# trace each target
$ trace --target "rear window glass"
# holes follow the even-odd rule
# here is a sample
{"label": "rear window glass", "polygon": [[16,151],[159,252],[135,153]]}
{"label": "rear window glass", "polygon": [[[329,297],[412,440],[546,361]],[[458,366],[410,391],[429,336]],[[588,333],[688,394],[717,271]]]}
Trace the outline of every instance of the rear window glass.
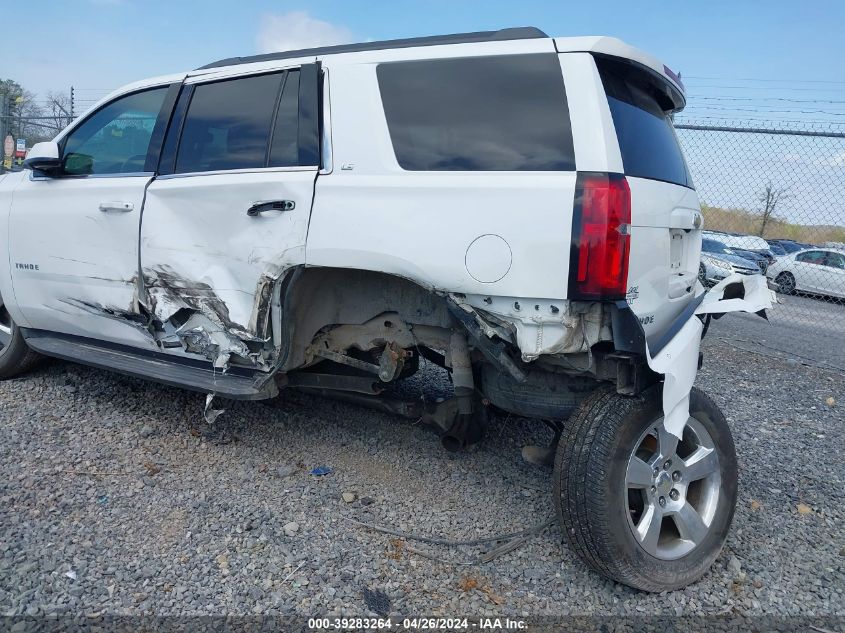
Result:
{"label": "rear window glass", "polygon": [[669,182],[689,187],[694,187],[668,112],[664,111],[661,99],[647,74],[628,63],[597,57],[596,61],[607,97],[615,127],[626,175]]}
{"label": "rear window glass", "polygon": [[397,161],[403,169],[415,171],[535,171],[575,170],[575,162],[567,101],[559,62],[555,54],[532,54],[402,62],[382,64],[377,67],[378,81],[390,134]]}

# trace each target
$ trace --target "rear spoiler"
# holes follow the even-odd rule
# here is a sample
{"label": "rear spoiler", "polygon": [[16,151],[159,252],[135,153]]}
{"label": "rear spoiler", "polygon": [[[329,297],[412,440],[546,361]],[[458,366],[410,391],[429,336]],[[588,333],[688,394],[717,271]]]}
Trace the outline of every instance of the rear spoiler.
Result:
{"label": "rear spoiler", "polygon": [[[675,82],[671,80],[667,74],[658,72],[651,67],[629,58],[603,54],[593,53],[594,57],[612,60],[617,64],[629,66],[636,72],[640,74],[651,87],[651,89],[661,97],[661,101],[665,101],[667,106],[663,109],[670,112],[677,112],[683,109],[686,104],[685,95]],[[672,72],[665,67],[667,71]]]}
{"label": "rear spoiler", "polygon": [[682,110],[686,103],[685,89],[679,73],[675,72],[656,58],[616,38],[600,36],[588,36],[586,37],[566,37],[553,39],[557,52],[561,53],[572,52],[586,52],[598,56],[604,56],[613,58],[618,61],[628,63],[641,69],[653,78],[655,86],[668,96],[673,106],[672,111]]}

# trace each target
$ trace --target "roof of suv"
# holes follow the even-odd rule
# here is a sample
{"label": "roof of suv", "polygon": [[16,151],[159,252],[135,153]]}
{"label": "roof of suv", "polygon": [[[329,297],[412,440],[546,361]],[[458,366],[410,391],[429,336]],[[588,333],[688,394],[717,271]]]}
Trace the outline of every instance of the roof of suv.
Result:
{"label": "roof of suv", "polygon": [[359,52],[447,45],[538,39],[550,39],[557,52],[586,52],[622,58],[638,63],[668,82],[678,94],[679,100],[683,103],[685,90],[679,75],[654,57],[613,37],[593,36],[552,38],[538,28],[529,26],[508,28],[497,30],[357,43],[278,52],[242,57],[232,57],[216,61],[198,68],[192,73],[231,66],[297,58]]}
{"label": "roof of suv", "polygon": [[498,30],[400,39],[366,42],[286,51],[243,57],[228,58],[208,64],[197,69],[202,70],[241,64],[288,59],[300,57],[368,51],[455,44],[527,39],[549,38],[547,34],[535,27],[517,27]]}

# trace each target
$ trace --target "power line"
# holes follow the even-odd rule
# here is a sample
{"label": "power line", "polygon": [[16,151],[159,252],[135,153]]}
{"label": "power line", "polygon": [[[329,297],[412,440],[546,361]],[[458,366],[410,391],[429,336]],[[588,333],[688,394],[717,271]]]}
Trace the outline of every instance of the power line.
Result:
{"label": "power line", "polygon": [[693,95],[691,94],[686,97],[693,99],[723,101],[776,101],[794,103],[815,103],[838,104],[845,104],[845,100],[806,99],[795,99],[783,97],[739,97],[723,96]]}
{"label": "power line", "polygon": [[837,80],[820,80],[798,79],[783,79],[761,78],[741,78],[711,77],[688,75],[686,75],[682,78],[686,81],[687,79],[725,81],[746,81],[769,82],[792,83],[816,83],[839,84],[845,84],[845,81]]}

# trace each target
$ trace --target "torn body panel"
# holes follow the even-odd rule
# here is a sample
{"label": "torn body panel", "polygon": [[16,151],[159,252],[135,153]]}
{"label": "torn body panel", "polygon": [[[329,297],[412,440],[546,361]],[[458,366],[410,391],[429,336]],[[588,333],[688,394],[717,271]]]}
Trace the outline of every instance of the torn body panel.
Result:
{"label": "torn body panel", "polygon": [[451,295],[456,302],[475,314],[477,320],[488,336],[496,335],[516,345],[524,362],[531,362],[545,355],[573,354],[586,352],[598,342],[612,340],[609,314],[604,311],[601,302],[574,302],[566,300],[554,300],[519,297],[500,297],[477,295]]}
{"label": "torn body panel", "polygon": [[[317,168],[306,167],[236,172],[213,172],[160,176],[148,186],[140,232],[140,259],[145,287],[141,296],[154,320],[161,324],[169,342],[182,341],[182,346],[163,345],[166,354],[201,354],[222,368],[232,363],[271,371],[279,352],[278,336],[272,329],[272,305],[277,296],[277,283],[288,269],[305,264],[305,246]],[[259,213],[249,213],[257,201],[289,202]]]}
{"label": "torn body panel", "polygon": [[654,371],[664,375],[663,398],[664,426],[668,432],[680,438],[689,416],[689,398],[698,368],[699,351],[703,327],[698,315],[710,314],[717,315],[733,312],[761,313],[772,306],[773,294],[767,285],[765,277],[758,275],[748,276],[734,274],[707,291],[692,314],[688,315],[678,331],[653,357],[647,343],[646,354],[649,367]]}

